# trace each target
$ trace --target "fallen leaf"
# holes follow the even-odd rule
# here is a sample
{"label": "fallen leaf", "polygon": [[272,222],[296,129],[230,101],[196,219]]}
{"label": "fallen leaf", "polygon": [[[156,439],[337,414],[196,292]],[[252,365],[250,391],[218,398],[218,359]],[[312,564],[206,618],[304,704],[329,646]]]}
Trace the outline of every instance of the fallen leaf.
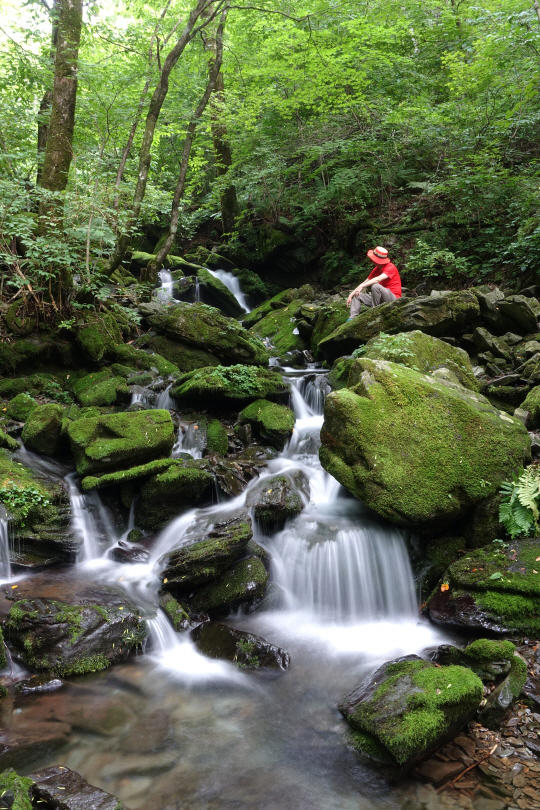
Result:
{"label": "fallen leaf", "polygon": [[10,587],[12,588],[10,589],[15,589],[19,586],[16,585],[14,585]]}
{"label": "fallen leaf", "polygon": [[441,592],[444,592],[449,590],[449,584],[447,583],[443,583],[441,586]]}

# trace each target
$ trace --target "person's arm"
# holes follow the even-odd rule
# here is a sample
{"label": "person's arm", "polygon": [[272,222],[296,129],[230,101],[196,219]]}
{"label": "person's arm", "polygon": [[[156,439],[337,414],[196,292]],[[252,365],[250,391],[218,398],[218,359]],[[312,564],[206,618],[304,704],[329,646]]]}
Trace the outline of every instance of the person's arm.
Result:
{"label": "person's arm", "polygon": [[347,306],[350,306],[353,297],[355,297],[366,288],[376,283],[379,283],[384,280],[389,278],[389,276],[382,272],[379,276],[372,278],[367,278],[359,284],[357,288],[351,292],[347,300]]}

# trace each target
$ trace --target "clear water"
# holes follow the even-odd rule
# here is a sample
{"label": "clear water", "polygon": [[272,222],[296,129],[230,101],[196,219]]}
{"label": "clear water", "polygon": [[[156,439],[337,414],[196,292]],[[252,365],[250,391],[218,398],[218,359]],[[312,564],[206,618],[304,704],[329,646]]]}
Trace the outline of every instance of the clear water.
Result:
{"label": "clear water", "polygon": [[[304,380],[305,374],[290,375],[297,422],[290,444],[260,477],[301,470],[309,480],[309,501],[303,512],[277,533],[265,536],[255,525],[255,539],[272,554],[272,580],[281,587],[281,601],[274,611],[229,617],[229,624],[263,636],[291,653],[290,671],[275,677],[247,671],[200,655],[186,634],[177,634],[155,604],[160,560],[169,549],[190,542],[189,530],[195,520],[240,508],[246,495],[203,509],[183,513],[158,536],[147,564],[123,565],[110,560],[110,547],[118,541],[96,494],[82,496],[72,480],[73,512],[83,543],[78,573],[94,580],[122,585],[148,617],[150,637],[143,653],[113,670],[70,682],[57,692],[18,699],[16,710],[3,720],[14,728],[45,720],[71,724],[71,739],[59,752],[36,759],[27,769],[58,763],[79,771],[88,781],[116,794],[129,808],[152,810],[352,810],[398,807],[398,795],[367,766],[360,763],[350,746],[347,727],[336,708],[338,702],[363,676],[390,658],[419,651],[444,639],[441,633],[419,619],[411,570],[400,531],[386,524],[349,496],[322,469],[318,460],[322,400]],[[186,429],[181,446],[190,446]]]}

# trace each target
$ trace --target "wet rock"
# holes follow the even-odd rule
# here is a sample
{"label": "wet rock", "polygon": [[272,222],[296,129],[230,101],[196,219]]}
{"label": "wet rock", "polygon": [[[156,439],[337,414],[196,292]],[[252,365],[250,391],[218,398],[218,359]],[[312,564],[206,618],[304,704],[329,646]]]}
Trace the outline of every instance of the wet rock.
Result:
{"label": "wet rock", "polygon": [[274,348],[275,354],[281,357],[289,352],[302,351],[309,347],[309,337],[306,339],[300,335],[294,313],[304,304],[301,299],[290,301],[285,307],[272,310],[249,329],[250,333],[255,337],[269,341]]}
{"label": "wet rock", "polygon": [[533,540],[514,540],[505,551],[493,545],[470,551],[461,559],[453,563],[443,577],[443,582],[428,601],[426,611],[432,621],[443,626],[468,628],[503,635],[525,634],[534,636],[540,625],[540,606],[538,598],[540,591],[540,577],[537,559],[540,555],[540,542]]}
{"label": "wet rock", "polygon": [[422,297],[414,299],[402,298],[375,308],[366,309],[356,318],[340,326],[320,342],[318,347],[328,361],[332,361],[351,352],[382,332],[390,334],[419,330],[435,337],[450,336],[463,334],[471,322],[478,318],[480,309],[477,297],[471,291],[453,292],[447,291],[436,297]]}
{"label": "wet rock", "polygon": [[263,441],[268,442],[281,451],[292,434],[295,422],[295,416],[291,409],[285,406],[270,402],[264,399],[258,399],[240,412],[239,419],[240,423],[248,423],[255,432]]}
{"label": "wet rock", "polygon": [[206,269],[201,267],[197,271],[197,275],[199,282],[199,288],[201,296],[201,300],[205,303],[218,308],[224,316],[235,318],[239,318],[245,314],[245,310],[241,307],[236,298],[233,294],[220,279],[215,277]]}
{"label": "wet rock", "polygon": [[157,332],[170,338],[209,352],[227,364],[240,363],[251,365],[264,365],[267,361],[268,355],[263,343],[252,336],[237,322],[222,315],[218,310],[199,303],[189,304],[180,302],[172,306],[165,306],[156,303],[140,304],[139,310]]}
{"label": "wet rock", "polygon": [[178,632],[188,629],[191,625],[191,621],[186,606],[177,601],[170,593],[163,590],[159,594],[159,605],[166,613],[174,628]]}
{"label": "wet rock", "polygon": [[267,668],[285,671],[290,665],[290,655],[282,649],[270,643],[263,638],[244,631],[237,630],[217,622],[206,622],[191,631],[191,637],[202,654],[210,657],[229,661],[244,669],[256,669]]}
{"label": "wet rock", "polygon": [[174,443],[174,426],[169,412],[165,410],[148,410],[135,413],[121,413],[90,418],[82,418],[70,424],[68,434],[79,474],[84,475],[104,473],[136,466],[170,454]]}
{"label": "wet rock", "polygon": [[195,611],[205,612],[212,616],[222,616],[241,605],[250,603],[262,596],[269,576],[262,562],[257,557],[249,557],[226,570],[218,579],[208,583],[199,590],[190,601],[191,608]]}
{"label": "wet rock", "polygon": [[71,736],[71,726],[62,722],[33,722],[25,726],[18,726],[14,728],[5,728],[0,731],[0,768],[19,767],[27,767],[29,762],[34,761],[40,757],[45,756],[50,757],[52,751],[66,744]]}
{"label": "wet rock", "polygon": [[182,546],[169,552],[161,558],[158,564],[162,569],[162,579],[164,589],[183,593],[198,585],[214,580],[243,552],[252,536],[251,520],[245,511],[231,515],[213,516],[208,520],[198,523],[181,539]]}
{"label": "wet rock", "polygon": [[44,673],[42,674],[34,675],[16,684],[15,690],[24,694],[33,694],[37,693],[55,691],[63,686],[63,681],[49,673]]}
{"label": "wet rock", "polygon": [[501,483],[530,458],[530,438],[521,422],[493,408],[484,397],[460,386],[438,380],[395,363],[357,358],[349,374],[349,387],[328,394],[325,405],[325,418],[321,433],[320,459],[325,469],[353,494],[380,514],[399,525],[431,527],[444,526],[469,512],[476,504],[497,493]]}
{"label": "wet rock", "polygon": [[146,629],[137,609],[124,594],[104,586],[95,589],[94,593],[98,596],[97,604],[84,604],[70,603],[42,597],[20,599],[11,608],[4,625],[6,639],[14,657],[27,666],[39,671],[49,671],[62,676],[96,671],[104,669],[126,657],[130,650],[140,644],[146,636]]}
{"label": "wet rock", "polygon": [[147,479],[140,490],[140,496],[137,506],[137,522],[142,528],[155,530],[160,528],[179,515],[182,509],[187,509],[202,503],[208,499],[214,482],[214,477],[209,464],[206,460],[187,460],[176,460],[175,465],[169,465],[167,469]]}
{"label": "wet rock", "polygon": [[239,403],[247,403],[263,398],[268,398],[273,400],[287,398],[290,391],[290,385],[283,381],[282,375],[273,370],[238,365],[229,367],[204,368],[182,375],[171,390],[171,395],[181,401],[196,405],[200,404],[206,405],[210,399],[216,405],[232,405],[236,407]]}
{"label": "wet rock", "polygon": [[29,774],[33,784],[32,792],[35,798],[44,800],[54,810],[125,810],[123,804],[114,796],[89,784],[76,772],[61,766],[54,766]]}
{"label": "wet rock", "polygon": [[145,549],[138,546],[134,546],[130,543],[122,540],[120,540],[110,553],[111,557],[117,562],[124,563],[144,563],[148,561],[149,557],[149,552]]}
{"label": "wet rock", "polygon": [[406,768],[425,758],[450,739],[472,718],[482,699],[482,682],[473,672],[461,666],[438,667],[412,655],[386,663],[341,701],[339,709],[353,730],[355,745],[359,751],[375,759]]}
{"label": "wet rock", "polygon": [[298,472],[285,475],[280,475],[265,479],[256,486],[249,490],[246,497],[246,506],[253,509],[257,521],[266,527],[275,527],[283,525],[286,520],[299,514],[305,506],[305,499],[309,497],[309,483],[303,473]]}

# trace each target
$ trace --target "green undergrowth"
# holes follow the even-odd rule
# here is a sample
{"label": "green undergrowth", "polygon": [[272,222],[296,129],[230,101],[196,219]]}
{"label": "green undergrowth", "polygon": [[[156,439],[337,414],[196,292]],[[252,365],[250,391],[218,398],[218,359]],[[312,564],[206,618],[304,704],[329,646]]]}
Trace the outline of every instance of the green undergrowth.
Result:
{"label": "green undergrowth", "polygon": [[210,453],[216,454],[224,456],[228,453],[228,437],[227,432],[219,420],[215,419],[208,424],[207,431],[207,448]]}

